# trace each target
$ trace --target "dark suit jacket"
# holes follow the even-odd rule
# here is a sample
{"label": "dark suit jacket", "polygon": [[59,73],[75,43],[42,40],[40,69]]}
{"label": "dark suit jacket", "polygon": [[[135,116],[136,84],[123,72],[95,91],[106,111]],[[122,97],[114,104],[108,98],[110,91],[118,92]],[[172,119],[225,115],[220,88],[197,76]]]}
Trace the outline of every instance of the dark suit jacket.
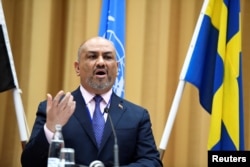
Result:
{"label": "dark suit jacket", "polygon": [[[158,167],[162,166],[152,132],[150,118],[147,110],[123,99],[113,93],[111,99],[109,113],[112,119],[117,135],[119,150],[119,160],[120,166],[135,167]],[[76,103],[76,107],[75,111],[69,120],[66,125],[64,125],[62,131],[65,143],[65,147],[73,148],[75,151],[75,160],[77,164],[88,165],[95,160],[99,160],[103,162],[106,167],[113,166],[113,154],[114,138],[109,120],[107,119],[105,126],[102,143],[99,150],[98,150],[95,139],[90,116],[79,88],[72,93],[72,94]],[[29,142],[27,144],[22,154],[21,161],[23,167],[46,167],[47,163],[49,144],[46,138],[43,127],[46,121],[46,101],[40,103],[38,108],[37,115]]]}

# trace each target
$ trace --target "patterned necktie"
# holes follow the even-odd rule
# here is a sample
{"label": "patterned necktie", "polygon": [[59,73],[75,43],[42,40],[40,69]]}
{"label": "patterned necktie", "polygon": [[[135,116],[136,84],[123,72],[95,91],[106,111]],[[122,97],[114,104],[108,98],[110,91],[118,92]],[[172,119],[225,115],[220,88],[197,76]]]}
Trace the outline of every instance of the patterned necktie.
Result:
{"label": "patterned necktie", "polygon": [[96,139],[96,140],[98,147],[99,148],[101,141],[102,137],[105,124],[105,122],[102,112],[101,114],[100,103],[102,101],[102,97],[98,95],[94,97],[95,103],[95,108],[93,116],[92,123]]}

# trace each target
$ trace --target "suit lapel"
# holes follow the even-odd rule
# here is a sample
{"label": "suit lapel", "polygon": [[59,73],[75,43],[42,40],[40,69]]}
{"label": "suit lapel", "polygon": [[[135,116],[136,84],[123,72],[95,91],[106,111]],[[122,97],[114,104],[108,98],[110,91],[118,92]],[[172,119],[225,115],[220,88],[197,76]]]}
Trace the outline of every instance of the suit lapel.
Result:
{"label": "suit lapel", "polygon": [[[91,120],[88,109],[87,110],[86,104],[83,98],[79,88],[76,91],[72,92],[73,97],[74,95],[74,99],[76,102],[76,107],[75,111],[73,115],[79,122],[82,128],[93,142],[96,146],[96,142],[94,134]],[[123,105],[123,99],[119,97],[114,93],[113,92],[111,99],[111,103],[109,109],[109,113],[115,128],[126,108]],[[113,134],[109,118],[107,118],[104,131],[102,142],[100,147],[99,152],[100,154],[100,152],[110,136],[111,134],[113,137]]]}
{"label": "suit lapel", "polygon": [[81,126],[93,142],[94,143],[96,144],[95,137],[93,131],[92,124],[88,109],[87,110],[86,104],[83,98],[79,88],[71,94],[74,96],[74,100],[76,101],[76,108],[74,114],[73,114],[79,122]]}
{"label": "suit lapel", "polygon": [[[109,116],[111,117],[114,127],[114,129],[122,116],[125,110],[125,106],[123,106],[123,99],[119,97],[115,94],[113,92],[111,99],[111,103],[109,109]],[[113,137],[113,134],[109,118],[107,118],[104,131],[103,137],[100,149],[101,152],[101,150],[107,141],[111,134]]]}

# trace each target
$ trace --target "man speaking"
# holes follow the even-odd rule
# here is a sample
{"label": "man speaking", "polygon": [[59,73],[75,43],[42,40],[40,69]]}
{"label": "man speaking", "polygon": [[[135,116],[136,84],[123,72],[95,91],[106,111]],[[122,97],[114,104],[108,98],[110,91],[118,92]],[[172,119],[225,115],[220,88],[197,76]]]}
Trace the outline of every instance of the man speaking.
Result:
{"label": "man speaking", "polygon": [[[114,46],[109,40],[101,37],[93,37],[84,42],[79,48],[77,61],[74,64],[76,73],[80,78],[80,85],[77,89],[70,93],[65,93],[60,90],[54,98],[48,93],[46,101],[40,103],[30,139],[22,153],[21,160],[23,167],[47,167],[47,162],[49,145],[55,130],[55,125],[60,123],[63,127],[62,132],[64,139],[65,147],[72,148],[75,150],[75,163],[88,166],[94,161],[99,160],[107,167],[114,167],[114,156],[113,149],[115,141],[111,125],[113,123],[113,127],[116,133],[117,143],[119,147],[119,165],[125,167],[161,167],[162,163],[159,158],[159,154],[157,150],[153,134],[152,133],[150,117],[147,110],[116,95],[112,89],[114,83],[118,72],[118,63],[116,59],[116,54]],[[108,121],[108,114],[112,121]],[[108,108],[108,112],[103,111]]]}

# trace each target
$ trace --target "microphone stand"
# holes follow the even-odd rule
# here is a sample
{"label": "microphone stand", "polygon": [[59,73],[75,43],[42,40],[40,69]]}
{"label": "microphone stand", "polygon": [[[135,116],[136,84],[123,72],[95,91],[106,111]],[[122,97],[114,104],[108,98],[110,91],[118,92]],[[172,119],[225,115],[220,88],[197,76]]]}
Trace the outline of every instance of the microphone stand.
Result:
{"label": "microphone stand", "polygon": [[119,167],[119,149],[117,139],[116,131],[115,131],[113,123],[110,115],[109,114],[109,108],[105,108],[104,111],[104,112],[108,114],[108,117],[110,122],[114,137],[114,149],[113,147],[114,151],[114,167]]}

